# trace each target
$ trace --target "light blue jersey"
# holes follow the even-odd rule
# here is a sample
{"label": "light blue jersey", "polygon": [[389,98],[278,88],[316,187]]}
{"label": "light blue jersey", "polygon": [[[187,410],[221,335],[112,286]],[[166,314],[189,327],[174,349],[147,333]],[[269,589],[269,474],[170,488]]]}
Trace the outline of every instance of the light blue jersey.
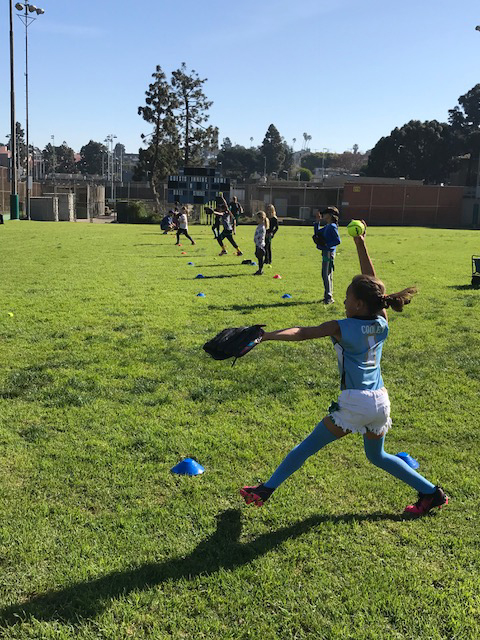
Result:
{"label": "light blue jersey", "polygon": [[337,353],[339,370],[341,378],[341,389],[376,390],[384,387],[380,365],[383,344],[388,334],[388,323],[381,315],[374,318],[348,318],[338,321],[341,333],[341,340],[337,342],[332,338]]}

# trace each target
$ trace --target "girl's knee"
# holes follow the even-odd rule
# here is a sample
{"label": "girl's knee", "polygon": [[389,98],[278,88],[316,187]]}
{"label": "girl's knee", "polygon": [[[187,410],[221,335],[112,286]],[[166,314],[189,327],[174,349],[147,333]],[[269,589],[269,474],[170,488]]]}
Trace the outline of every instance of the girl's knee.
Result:
{"label": "girl's knee", "polygon": [[369,462],[377,466],[381,466],[383,462],[383,440],[373,439],[364,438],[364,448],[366,456]]}

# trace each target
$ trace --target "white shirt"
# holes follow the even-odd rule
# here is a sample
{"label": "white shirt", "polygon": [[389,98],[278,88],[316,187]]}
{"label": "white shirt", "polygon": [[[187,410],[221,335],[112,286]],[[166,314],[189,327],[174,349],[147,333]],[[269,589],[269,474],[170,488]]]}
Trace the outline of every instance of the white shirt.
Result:
{"label": "white shirt", "polygon": [[188,230],[188,222],[187,215],[183,213],[180,215],[178,220],[180,229]]}
{"label": "white shirt", "polygon": [[255,231],[254,240],[256,246],[262,249],[266,249],[265,248],[266,228],[264,224],[260,223],[257,227]]}

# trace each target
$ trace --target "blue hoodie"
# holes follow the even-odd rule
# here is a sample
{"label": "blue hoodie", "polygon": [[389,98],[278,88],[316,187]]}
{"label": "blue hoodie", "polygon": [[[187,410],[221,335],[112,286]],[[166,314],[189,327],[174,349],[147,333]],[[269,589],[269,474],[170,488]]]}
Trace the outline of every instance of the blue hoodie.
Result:
{"label": "blue hoodie", "polygon": [[335,247],[341,243],[341,240],[338,231],[338,225],[335,223],[331,223],[324,226],[321,226],[319,222],[314,222],[314,231],[315,235],[322,236],[325,242],[325,247],[317,247],[318,249],[331,251],[335,254]]}

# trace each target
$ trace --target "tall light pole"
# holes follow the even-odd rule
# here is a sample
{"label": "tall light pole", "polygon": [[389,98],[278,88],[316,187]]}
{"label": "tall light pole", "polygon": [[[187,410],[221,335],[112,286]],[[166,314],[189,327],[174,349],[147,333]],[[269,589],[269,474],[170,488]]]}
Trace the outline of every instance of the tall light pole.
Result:
{"label": "tall light pole", "polygon": [[44,14],[44,10],[28,2],[20,3],[19,1],[14,7],[19,11],[24,12],[18,15],[25,27],[25,70],[26,92],[26,147],[27,151],[26,158],[26,209],[27,219],[30,220],[30,194],[32,186],[32,179],[30,167],[29,123],[29,103],[28,64],[28,26],[37,19],[29,14],[36,13],[38,16]]}
{"label": "tall light pole", "polygon": [[328,154],[329,149],[325,148],[323,148],[322,151],[322,185],[324,184],[325,180],[325,152],[327,152]]}
{"label": "tall light pole", "polygon": [[[480,147],[479,150],[479,156],[477,172],[476,191],[476,199],[480,199]],[[480,25],[476,25],[475,29],[480,32]]]}
{"label": "tall light pole", "polygon": [[19,209],[17,185],[17,155],[16,132],[15,101],[14,78],[14,47],[13,24],[13,0],[10,0],[9,6],[10,14],[10,92],[11,102],[10,106],[11,124],[10,151],[11,149],[11,173],[10,177],[11,181],[10,212],[10,220],[19,219]]}
{"label": "tall light pole", "polygon": [[54,192],[54,196],[56,196],[56,181],[55,177],[56,169],[56,157],[55,140],[55,136],[51,134],[52,144],[52,167]]}
{"label": "tall light pole", "polygon": [[110,134],[106,137],[105,142],[110,143],[110,154],[109,152],[110,160],[110,169],[111,191],[111,200],[114,200],[114,160],[113,145],[113,141],[118,137],[114,134]]}

